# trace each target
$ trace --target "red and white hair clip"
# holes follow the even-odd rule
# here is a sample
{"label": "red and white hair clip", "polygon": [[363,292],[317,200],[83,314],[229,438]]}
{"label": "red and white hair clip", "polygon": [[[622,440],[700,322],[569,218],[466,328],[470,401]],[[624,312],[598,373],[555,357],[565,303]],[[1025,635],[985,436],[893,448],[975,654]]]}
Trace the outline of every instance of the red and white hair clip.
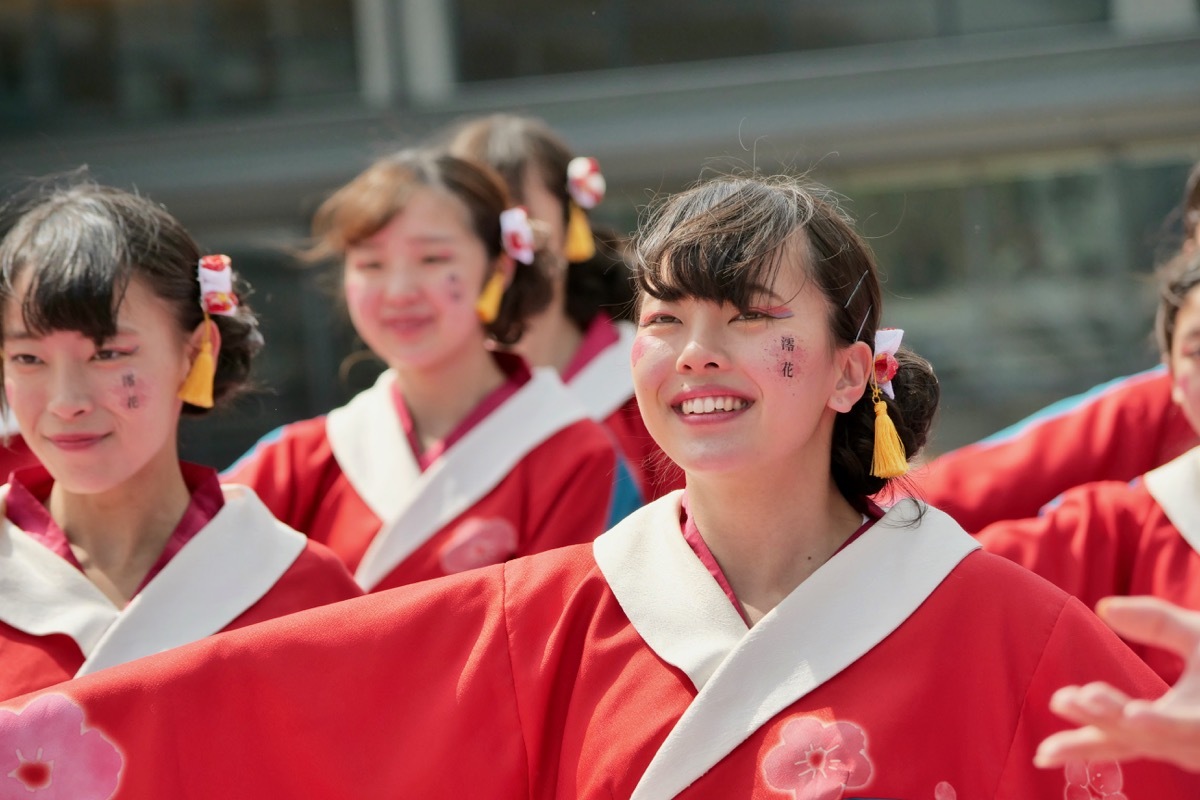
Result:
{"label": "red and white hair clip", "polygon": [[230,257],[224,255],[206,255],[200,259],[198,267],[201,306],[207,314],[224,315],[234,315],[238,306],[238,300],[233,290],[233,274]]}
{"label": "red and white hair clip", "polygon": [[876,331],[875,340],[874,371],[874,383],[890,398],[895,399],[892,381],[898,370],[899,365],[895,355],[900,347],[904,331],[897,328],[883,328]]}
{"label": "red and white hair clip", "polygon": [[567,169],[568,180],[567,185],[568,192],[575,203],[582,208],[589,210],[595,208],[604,198],[606,191],[606,180],[601,172],[597,159],[590,157],[575,157],[569,163]]}
{"label": "red and white hair clip", "polygon": [[505,252],[516,261],[528,265],[533,263],[535,251],[534,235],[526,209],[520,206],[501,211],[500,218],[500,223],[502,242]]}

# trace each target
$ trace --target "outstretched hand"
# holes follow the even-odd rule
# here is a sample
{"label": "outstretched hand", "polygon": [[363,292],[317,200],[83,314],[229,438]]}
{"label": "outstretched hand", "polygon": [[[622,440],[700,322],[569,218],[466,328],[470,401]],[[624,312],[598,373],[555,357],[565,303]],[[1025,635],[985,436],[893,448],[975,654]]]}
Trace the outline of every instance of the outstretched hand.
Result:
{"label": "outstretched hand", "polygon": [[1156,700],[1133,699],[1105,682],[1065,687],[1055,692],[1050,701],[1051,711],[1083,727],[1054,734],[1042,742],[1035,757],[1036,766],[1051,767],[1078,760],[1155,758],[1194,771],[1200,771],[1200,612],[1188,611],[1153,597],[1104,598],[1098,605],[1097,612],[1120,636],[1176,652],[1185,658],[1185,668],[1177,684]]}

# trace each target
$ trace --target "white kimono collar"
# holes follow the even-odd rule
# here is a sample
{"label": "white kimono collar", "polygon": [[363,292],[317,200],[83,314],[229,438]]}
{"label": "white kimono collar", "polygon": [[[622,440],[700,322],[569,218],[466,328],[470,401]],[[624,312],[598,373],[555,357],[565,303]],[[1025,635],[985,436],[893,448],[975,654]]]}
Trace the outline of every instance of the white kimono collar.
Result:
{"label": "white kimono collar", "polygon": [[633,324],[625,321],[613,322],[618,332],[618,340],[599,352],[577,373],[567,383],[568,388],[584,406],[592,420],[604,421],[634,396],[631,365],[631,355],[636,329]]}
{"label": "white kimono collar", "polygon": [[368,546],[354,578],[368,592],[444,526],[470,508],[498,485],[529,452],[564,428],[588,416],[551,369],[538,368],[521,388],[470,430],[422,473],[399,421],[391,396],[395,375],[390,370],[382,374],[376,384],[327,416],[327,433],[333,453],[348,481],[384,525]]}
{"label": "white kimono collar", "polygon": [[[225,503],[217,515],[188,542],[124,609],[119,609],[76,568],[4,518],[0,525],[0,621],[32,635],[66,634],[78,644],[86,659],[76,676],[195,641],[218,632],[261,599],[296,560],[305,547],[305,537],[275,519],[250,488],[228,484],[222,487]],[[7,486],[0,488],[0,508],[7,493]]]}
{"label": "white kimono collar", "polygon": [[1144,479],[1148,491],[1183,537],[1196,552],[1200,553],[1200,446],[1190,450],[1172,461],[1145,474]]}
{"label": "white kimono collar", "polygon": [[980,546],[947,515],[933,508],[905,500],[828,561],[750,630],[683,538],[680,529],[680,493],[676,491],[644,507],[596,540],[593,548],[599,568],[635,629],[660,658],[686,672],[699,692],[656,753],[633,794],[634,800],[675,797],[770,719],[856,661],[903,623],[962,559]]}

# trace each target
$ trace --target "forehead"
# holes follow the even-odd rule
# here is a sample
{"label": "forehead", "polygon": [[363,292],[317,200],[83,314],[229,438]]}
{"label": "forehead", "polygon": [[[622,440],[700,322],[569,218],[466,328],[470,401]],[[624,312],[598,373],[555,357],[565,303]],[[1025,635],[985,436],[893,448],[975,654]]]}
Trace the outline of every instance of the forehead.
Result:
{"label": "forehead", "polygon": [[473,235],[470,224],[470,214],[464,202],[450,192],[442,189],[422,186],[416,189],[409,195],[401,209],[397,211],[383,228],[356,246],[379,246],[395,239],[419,241],[434,239],[447,239]]}

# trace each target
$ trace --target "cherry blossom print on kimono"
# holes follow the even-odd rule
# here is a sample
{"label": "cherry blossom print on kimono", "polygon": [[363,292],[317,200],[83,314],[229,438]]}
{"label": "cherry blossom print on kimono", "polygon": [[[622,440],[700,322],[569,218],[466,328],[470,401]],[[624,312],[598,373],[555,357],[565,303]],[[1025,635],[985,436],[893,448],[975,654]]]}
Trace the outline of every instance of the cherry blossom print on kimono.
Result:
{"label": "cherry blossom print on kimono", "polygon": [[117,748],[100,732],[86,725],[83,710],[69,698],[54,692],[36,697],[17,712],[0,709],[0,798],[38,800],[107,800],[112,797],[118,786],[123,760]]}

